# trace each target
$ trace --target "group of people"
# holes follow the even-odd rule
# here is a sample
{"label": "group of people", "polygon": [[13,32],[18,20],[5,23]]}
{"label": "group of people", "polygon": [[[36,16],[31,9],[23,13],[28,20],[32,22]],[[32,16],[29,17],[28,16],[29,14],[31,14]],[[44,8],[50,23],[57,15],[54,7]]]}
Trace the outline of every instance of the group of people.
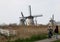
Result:
{"label": "group of people", "polygon": [[48,31],[48,37],[51,38],[52,38],[52,37],[54,33],[57,40],[58,38],[58,33],[59,33],[58,29],[58,25],[57,24],[54,30],[53,31],[52,26],[49,26]]}

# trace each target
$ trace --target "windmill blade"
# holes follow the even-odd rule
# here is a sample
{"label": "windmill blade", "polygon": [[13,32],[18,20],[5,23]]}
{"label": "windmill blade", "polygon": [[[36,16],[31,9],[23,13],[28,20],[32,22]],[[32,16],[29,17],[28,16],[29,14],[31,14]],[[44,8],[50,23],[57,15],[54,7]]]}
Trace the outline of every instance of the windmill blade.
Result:
{"label": "windmill blade", "polygon": [[44,15],[35,15],[37,16],[32,16],[35,17],[42,17]]}
{"label": "windmill blade", "polygon": [[35,23],[37,26],[37,17],[35,17]]}
{"label": "windmill blade", "polygon": [[22,18],[24,18],[23,12],[21,12]]}
{"label": "windmill blade", "polygon": [[29,9],[30,15],[31,17],[31,6],[29,4]]}
{"label": "windmill blade", "polygon": [[29,17],[18,17],[20,18],[24,18],[25,19]]}
{"label": "windmill blade", "polygon": [[53,13],[52,18],[54,21],[54,15]]}
{"label": "windmill blade", "polygon": [[20,17],[18,18],[23,18],[21,17]]}

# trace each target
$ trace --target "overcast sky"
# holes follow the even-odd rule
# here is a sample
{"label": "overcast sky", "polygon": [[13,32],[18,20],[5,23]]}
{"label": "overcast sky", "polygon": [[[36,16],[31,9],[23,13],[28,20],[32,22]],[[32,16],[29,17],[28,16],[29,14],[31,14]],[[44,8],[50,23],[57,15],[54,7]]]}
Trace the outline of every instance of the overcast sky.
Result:
{"label": "overcast sky", "polygon": [[0,0],[0,24],[7,23],[5,24],[14,23],[19,23],[19,17],[21,17],[21,12],[20,14],[21,10],[24,14],[24,16],[29,16],[29,8],[28,10],[29,7],[27,6],[31,5],[31,6],[32,10],[31,8],[32,12],[32,15],[38,15],[43,14],[43,17],[38,17],[37,19],[38,23],[45,24],[47,24],[48,23],[50,18],[51,18],[51,17],[53,13],[56,21],[60,21],[60,0]]}

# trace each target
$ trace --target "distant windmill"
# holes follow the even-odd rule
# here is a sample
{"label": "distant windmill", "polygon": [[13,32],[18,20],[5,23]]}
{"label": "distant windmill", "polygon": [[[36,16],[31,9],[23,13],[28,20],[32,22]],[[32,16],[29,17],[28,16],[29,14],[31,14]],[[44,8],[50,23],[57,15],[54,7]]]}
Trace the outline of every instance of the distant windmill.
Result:
{"label": "distant windmill", "polygon": [[[25,24],[24,22],[26,21],[26,26],[27,25],[34,25],[34,20],[32,20],[36,17],[40,17],[44,15],[40,15],[32,16],[31,10],[31,6],[29,4],[29,9],[30,15],[26,17],[25,18],[22,12],[21,11],[22,17],[19,17],[23,19],[20,20],[23,25],[24,24]],[[21,21],[21,20],[22,20],[23,21]]]}
{"label": "distant windmill", "polygon": [[53,13],[51,20],[50,21],[53,25],[54,23],[54,15]]}
{"label": "distant windmill", "polygon": [[21,13],[22,17],[20,17],[21,19],[20,18],[20,23],[21,25],[25,25],[25,19],[22,11]]}
{"label": "distant windmill", "polygon": [[51,20],[50,18],[49,22],[53,29],[54,25],[56,25],[56,23],[54,19],[54,15],[53,13]]}

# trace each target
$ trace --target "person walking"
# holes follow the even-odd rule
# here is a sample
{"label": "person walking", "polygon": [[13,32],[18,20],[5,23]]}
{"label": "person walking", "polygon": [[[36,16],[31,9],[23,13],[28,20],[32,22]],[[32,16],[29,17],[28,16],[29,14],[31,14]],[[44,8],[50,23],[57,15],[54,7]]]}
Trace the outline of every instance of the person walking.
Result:
{"label": "person walking", "polygon": [[56,25],[56,27],[54,31],[56,36],[56,39],[58,39],[58,35],[59,31],[58,30],[58,25]]}
{"label": "person walking", "polygon": [[48,29],[48,38],[52,38],[53,34],[53,30],[51,26],[49,26]]}

